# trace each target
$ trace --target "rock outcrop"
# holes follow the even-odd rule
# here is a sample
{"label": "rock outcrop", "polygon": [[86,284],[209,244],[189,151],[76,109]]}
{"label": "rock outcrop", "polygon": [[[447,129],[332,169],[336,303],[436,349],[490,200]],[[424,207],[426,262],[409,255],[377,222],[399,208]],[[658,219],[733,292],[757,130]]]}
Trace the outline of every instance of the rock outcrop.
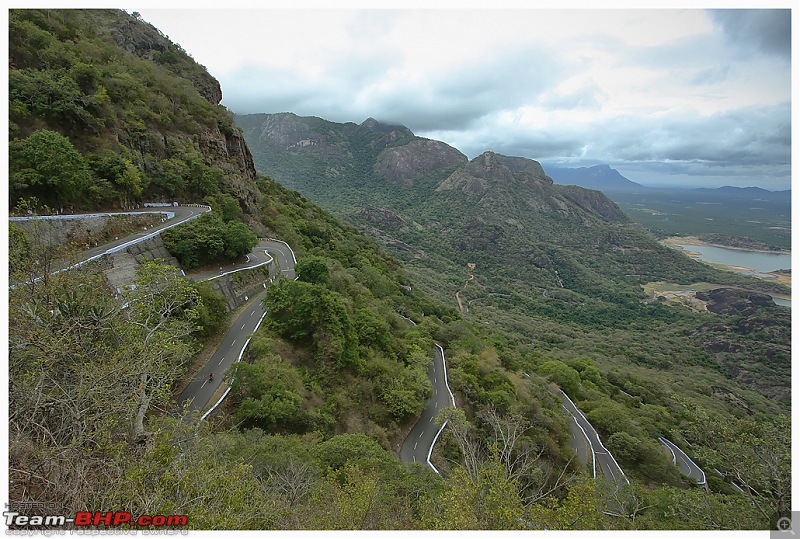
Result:
{"label": "rock outcrop", "polygon": [[376,174],[390,182],[409,187],[413,185],[414,181],[426,175],[439,170],[456,167],[467,163],[467,157],[459,151],[444,143],[437,141],[417,138],[401,146],[389,147],[380,153],[373,168]]}

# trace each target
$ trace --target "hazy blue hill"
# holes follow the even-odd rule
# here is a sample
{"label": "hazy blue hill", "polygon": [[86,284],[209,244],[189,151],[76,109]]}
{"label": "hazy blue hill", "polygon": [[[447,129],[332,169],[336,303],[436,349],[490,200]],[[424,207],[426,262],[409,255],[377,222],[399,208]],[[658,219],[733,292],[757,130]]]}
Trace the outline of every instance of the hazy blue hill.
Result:
{"label": "hazy blue hill", "polygon": [[639,190],[647,189],[645,186],[630,180],[608,165],[602,164],[589,167],[567,168],[548,166],[546,170],[556,183],[566,185],[574,185],[602,191]]}
{"label": "hazy blue hill", "polygon": [[759,187],[675,188],[643,186],[624,177],[616,170],[607,165],[596,165],[591,167],[567,168],[548,166],[546,170],[557,184],[574,185],[600,190],[615,202],[632,219],[659,238],[677,235],[690,235],[716,241],[723,237],[731,238],[731,246],[754,245],[761,249],[789,249],[791,241],[791,190],[770,191]]}
{"label": "hazy blue hill", "polygon": [[766,201],[776,203],[791,204],[791,190],[784,190],[772,191],[758,187],[746,187],[725,186],[714,189],[708,188],[701,188],[693,189],[692,192],[697,195],[709,199],[716,199],[721,201],[727,199],[735,199],[753,201]]}

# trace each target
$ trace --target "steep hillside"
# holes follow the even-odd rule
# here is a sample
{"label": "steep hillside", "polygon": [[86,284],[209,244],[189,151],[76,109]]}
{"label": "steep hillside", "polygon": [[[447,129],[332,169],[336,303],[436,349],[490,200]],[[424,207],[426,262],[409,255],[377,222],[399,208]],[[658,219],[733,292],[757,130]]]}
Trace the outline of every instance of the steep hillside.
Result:
{"label": "steep hillside", "polygon": [[239,129],[234,126],[230,113],[219,105],[222,95],[218,82],[154,27],[120,10],[16,10],[9,12],[9,62],[10,208],[45,205],[67,210],[106,206],[130,207],[142,201],[155,199],[197,201],[219,192],[233,195],[247,212],[254,212],[258,201],[253,161]]}

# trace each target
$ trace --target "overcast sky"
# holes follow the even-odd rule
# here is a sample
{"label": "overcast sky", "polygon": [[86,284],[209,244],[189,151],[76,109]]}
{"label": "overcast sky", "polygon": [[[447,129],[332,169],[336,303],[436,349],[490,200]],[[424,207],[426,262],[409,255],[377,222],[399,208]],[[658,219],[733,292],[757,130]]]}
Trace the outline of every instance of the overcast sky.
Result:
{"label": "overcast sky", "polygon": [[136,9],[143,17],[184,48],[222,84],[223,104],[236,114],[287,112],[358,124],[369,117],[406,126],[420,136],[442,140],[472,158],[486,150],[536,159],[545,165],[582,166],[605,163],[643,184],[757,185],[771,189],[790,188],[791,136],[791,11],[784,10],[569,9],[437,10],[299,9]]}

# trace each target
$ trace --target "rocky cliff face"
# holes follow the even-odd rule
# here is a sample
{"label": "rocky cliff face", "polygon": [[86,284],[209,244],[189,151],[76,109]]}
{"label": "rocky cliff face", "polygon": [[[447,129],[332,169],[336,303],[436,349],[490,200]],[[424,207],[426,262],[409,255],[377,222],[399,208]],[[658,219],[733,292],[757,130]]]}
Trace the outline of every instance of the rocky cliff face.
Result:
{"label": "rocky cliff face", "polygon": [[478,205],[487,211],[506,214],[516,208],[520,211],[534,211],[581,219],[585,222],[590,219],[599,218],[606,221],[623,222],[627,219],[617,206],[600,192],[574,187],[555,186],[552,179],[547,176],[538,162],[525,158],[505,156],[491,152],[485,152],[454,172],[437,186],[436,192],[459,191],[479,200]]}
{"label": "rocky cliff face", "polygon": [[178,76],[190,80],[199,93],[208,101],[215,105],[220,103],[222,99],[220,83],[201,66],[195,63],[179,45],[172,42],[159,30],[150,24],[143,21],[138,17],[121,11],[101,11],[87,10],[90,16],[102,24],[98,26],[99,33],[106,33],[124,50],[141,58],[166,65]]}
{"label": "rocky cliff face", "polygon": [[252,155],[241,132],[237,127],[225,133],[220,128],[212,128],[203,131],[198,138],[199,145],[207,165],[216,167],[223,171],[227,185],[227,192],[237,198],[246,212],[254,214],[260,196],[256,184],[257,175]]}
{"label": "rocky cliff face", "polygon": [[446,144],[438,141],[423,139],[415,139],[404,145],[388,148],[380,153],[373,168],[376,174],[388,181],[406,186],[412,186],[415,180],[438,170],[450,168],[467,163],[467,157],[457,150]]}
{"label": "rocky cliff face", "polygon": [[[179,45],[172,42],[158,29],[135,16],[120,12],[96,12],[95,16],[113,20],[111,28],[116,27],[116,32],[111,31],[113,39],[121,48],[146,60],[165,66],[177,76],[189,80],[200,95],[212,105],[219,105],[222,99],[222,92],[219,82],[191,58]],[[228,191],[240,201],[245,211],[251,212],[255,210],[258,194],[255,184],[257,176],[252,156],[240,130],[233,125],[233,115],[226,112],[230,120],[230,125],[203,128],[195,140],[204,158],[205,164],[210,167],[216,167],[223,171],[229,185]]]}

